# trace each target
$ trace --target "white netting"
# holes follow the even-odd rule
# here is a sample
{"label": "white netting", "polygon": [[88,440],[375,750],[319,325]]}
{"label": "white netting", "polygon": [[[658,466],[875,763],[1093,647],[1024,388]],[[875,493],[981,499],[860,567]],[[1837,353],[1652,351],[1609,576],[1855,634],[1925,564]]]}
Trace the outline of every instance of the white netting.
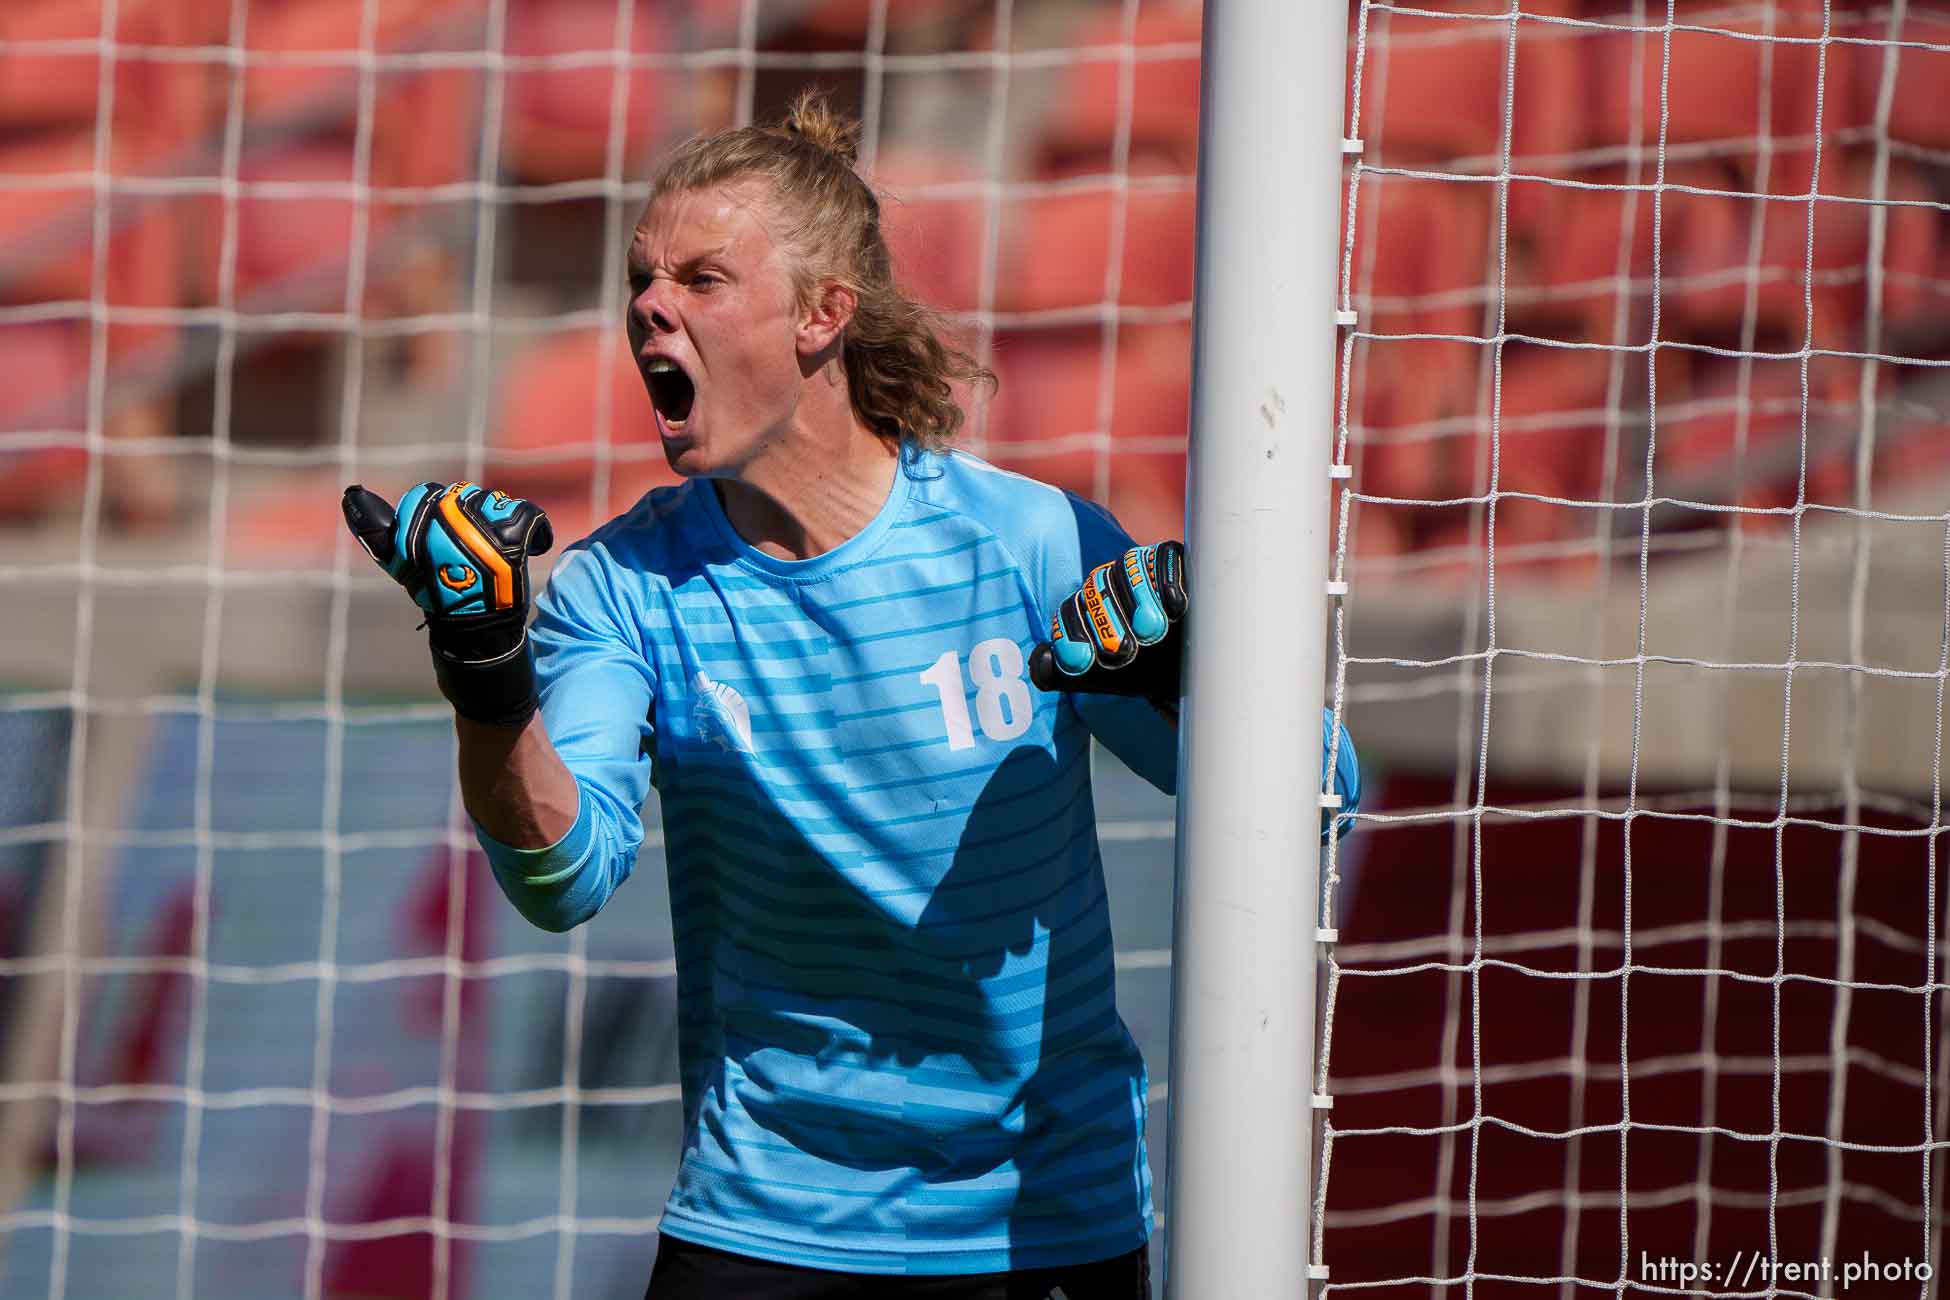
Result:
{"label": "white netting", "polygon": [[1344,847],[1324,915],[1342,934],[1331,959],[1319,1087],[1338,1099],[1324,1122],[1315,1247],[1337,1290],[1363,1294],[1934,1294],[1940,1218],[1943,1022],[1936,952],[1944,690],[1950,623],[1944,240],[1949,155],[1934,101],[1950,62],[1946,15],[1905,5],[1370,4],[1356,16],[1349,133],[1364,143],[1349,172],[1339,456],[1354,467],[1340,506],[1335,692],[1355,733],[1430,774],[1388,784],[1389,801]]}
{"label": "white netting", "polygon": [[[1198,5],[1160,0],[26,0],[0,10],[0,580],[11,609],[0,675],[0,1296],[638,1295],[678,1138],[673,994],[660,832],[602,918],[566,937],[529,929],[500,900],[458,818],[450,737],[408,609],[343,535],[338,489],[468,475],[536,497],[573,537],[668,476],[618,340],[621,247],[659,149],[689,131],[773,114],[808,79],[856,110],[910,283],[961,319],[1004,387],[971,409],[973,442],[998,461],[1105,499],[1140,537],[1178,534],[1189,349]],[[1817,1282],[1647,1274],[1655,1262],[1937,1261],[1944,1053],[1935,956],[1947,556],[1945,356],[1950,18],[1926,6],[1550,4],[1351,7],[1350,212],[1338,457],[1351,465],[1334,575],[1350,584],[1328,666],[1369,777],[1362,828],[1334,851],[1325,916],[1339,927],[1317,1091],[1329,1094],[1316,1255],[1340,1290],[1824,1292]],[[1119,946],[1119,1001],[1157,1081],[1166,1076],[1171,809],[1106,763],[1098,794]],[[1163,1189],[1163,1106],[1148,1137]]]}
{"label": "white netting", "polygon": [[[450,735],[409,606],[348,542],[335,502],[348,481],[394,494],[420,478],[474,477],[537,498],[572,538],[670,478],[621,339],[622,253],[658,153],[691,131],[773,116],[809,81],[863,118],[862,159],[894,197],[888,223],[912,285],[958,317],[1008,395],[973,407],[973,442],[994,458],[1108,500],[1141,532],[1180,530],[1198,25],[1195,5],[974,0],[26,0],[0,11],[0,579],[12,609],[0,673],[0,1296],[474,1296],[640,1294],[680,1137],[670,937],[657,811],[636,877],[594,924],[562,937],[528,928],[500,900],[459,813]],[[1163,1078],[1171,810],[1118,769],[1103,776],[1106,854],[1132,880],[1118,966],[1134,1029]]]}

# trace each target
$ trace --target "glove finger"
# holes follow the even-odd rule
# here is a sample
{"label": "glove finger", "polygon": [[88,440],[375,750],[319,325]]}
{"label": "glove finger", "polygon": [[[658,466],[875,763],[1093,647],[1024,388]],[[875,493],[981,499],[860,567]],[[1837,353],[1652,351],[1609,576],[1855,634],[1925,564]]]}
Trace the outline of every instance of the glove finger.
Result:
{"label": "glove finger", "polygon": [[1150,574],[1153,585],[1169,619],[1175,623],[1185,617],[1189,603],[1188,577],[1184,546],[1181,542],[1173,540],[1160,543],[1155,547]]}
{"label": "glove finger", "polygon": [[1058,608],[1051,621],[1051,661],[1055,668],[1066,676],[1073,677],[1089,671],[1097,663],[1097,652],[1087,617],[1082,611],[1078,595],[1074,594]]}
{"label": "glove finger", "polygon": [[538,507],[528,506],[534,513],[534,520],[529,530],[526,545],[527,554],[531,556],[545,554],[551,549],[554,541],[552,526],[545,513]]}
{"label": "glove finger", "polygon": [[553,531],[545,513],[534,502],[512,497],[498,490],[477,489],[462,494],[467,510],[505,558],[517,563],[531,556],[546,553],[553,545]]}
{"label": "glove finger", "polygon": [[1132,634],[1140,646],[1154,645],[1170,630],[1170,620],[1156,587],[1157,547],[1148,545],[1129,548],[1111,576],[1113,590],[1122,608],[1128,611]]}
{"label": "glove finger", "polygon": [[1065,672],[1057,666],[1053,643],[1044,641],[1033,648],[1028,660],[1029,679],[1038,689],[1048,692],[1054,692],[1068,688]]}
{"label": "glove finger", "polygon": [[395,514],[391,505],[382,497],[355,483],[345,489],[342,498],[342,512],[351,532],[375,562],[390,572],[396,555],[393,534]]}
{"label": "glove finger", "polygon": [[1130,663],[1139,650],[1139,641],[1131,632],[1128,592],[1120,591],[1121,565],[1114,562],[1100,565],[1089,575],[1083,587],[1074,598],[1095,647],[1097,664],[1108,669],[1120,668]]}

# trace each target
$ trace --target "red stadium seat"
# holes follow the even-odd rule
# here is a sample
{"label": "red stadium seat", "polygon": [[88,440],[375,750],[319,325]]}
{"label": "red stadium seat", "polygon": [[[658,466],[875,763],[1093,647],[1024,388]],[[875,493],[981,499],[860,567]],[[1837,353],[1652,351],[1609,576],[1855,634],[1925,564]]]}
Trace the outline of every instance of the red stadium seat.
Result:
{"label": "red stadium seat", "polygon": [[[1749,257],[1753,203],[1669,193],[1667,214],[1673,219],[1665,243],[1668,323],[1661,331],[1668,337],[1706,337],[1722,342],[1735,342],[1742,328],[1748,263],[1753,260],[1756,280],[1757,346],[1765,351],[1799,347],[1807,331],[1810,298],[1816,347],[1860,348],[1866,304],[1871,205],[1828,200],[1814,205],[1812,250],[1809,245],[1810,206],[1793,200],[1766,203],[1758,258]],[[1907,321],[1935,307],[1930,287],[1941,241],[1940,213],[1931,206],[1886,207],[1884,311],[1886,324]],[[1934,196],[1927,183],[1907,167],[1896,166],[1887,181],[1887,198],[1929,202]],[[1867,160],[1843,163],[1851,192],[1868,193]],[[1806,273],[1811,261],[1816,278],[1810,295]]]}
{"label": "red stadium seat", "polygon": [[[1198,127],[1201,16],[1197,8],[1150,6],[1143,8],[1128,39],[1120,9],[1108,6],[1091,14],[1066,43],[1073,48],[1118,47],[1141,49],[1164,46],[1184,46],[1182,57],[1152,56],[1131,61],[1132,93],[1126,115],[1131,165],[1136,172],[1190,175],[1195,165]],[[1039,140],[1038,172],[1046,176],[1109,171],[1113,163],[1112,151],[1120,126],[1124,60],[1115,57],[1079,59],[1062,79]]]}
{"label": "red stadium seat", "polygon": [[[884,20],[889,33],[942,19],[970,8],[970,0],[813,0],[795,18],[789,44],[794,48],[832,49],[858,52],[865,47],[876,3],[884,4]],[[737,0],[708,0],[698,8],[720,11],[734,27],[738,17]]]}
{"label": "red stadium seat", "polygon": [[27,51],[14,47],[15,41],[92,40],[102,35],[100,5],[68,0],[18,0],[0,9],[0,119],[14,129],[92,122],[100,93],[101,59],[93,52],[51,54]]}
{"label": "red stadium seat", "polygon": [[1101,332],[1093,328],[1022,332],[997,339],[994,364],[1001,381],[987,425],[988,455],[996,463],[1105,502],[1136,537],[1181,536],[1184,483],[1184,447],[1189,401],[1190,328],[1186,325],[1125,326],[1118,331],[1106,444],[1088,436],[1099,429],[1105,358]]}
{"label": "red stadium seat", "polygon": [[1746,181],[1740,188],[1751,189],[1757,164],[1755,143],[1765,133],[1774,141],[1767,189],[1778,194],[1806,192],[1810,185],[1817,90],[1822,91],[1823,129],[1833,132],[1848,115],[1851,60],[1832,54],[1823,64],[1818,44],[1807,43],[1821,34],[1820,18],[1789,13],[1775,23],[1772,35],[1789,40],[1763,40],[1764,27],[1751,19],[1717,18],[1711,25],[1740,35],[1687,31],[1672,32],[1669,76],[1660,32],[1607,34],[1585,41],[1588,93],[1594,142],[1603,145],[1625,144],[1632,131],[1634,58],[1639,58],[1638,133],[1648,158],[1659,137],[1663,112],[1667,143],[1713,141],[1750,142],[1736,150]]}
{"label": "red stadium seat", "polygon": [[[351,58],[362,45],[363,11],[331,0],[251,0],[245,44],[254,55],[344,55],[346,60],[317,63],[268,58],[250,64],[245,83],[246,128],[272,131],[273,146],[249,149],[239,170],[241,180],[309,182],[343,187],[353,182],[359,134],[360,71]],[[342,297],[356,208],[350,195],[254,196],[239,201],[235,292],[239,303],[270,289],[282,306],[334,310]],[[478,78],[472,70],[418,69],[384,72],[377,78],[366,182],[378,189],[427,187],[461,180],[477,140],[472,113]],[[386,52],[462,47],[477,35],[483,0],[390,0],[379,6],[373,45]],[[366,308],[379,312],[410,307],[434,311],[447,297],[445,273],[374,280]],[[206,205],[202,295],[213,300],[217,295],[222,214],[215,200]],[[397,217],[417,217],[429,211],[426,203],[374,200],[368,204],[367,238],[376,249]]]}
{"label": "red stadium seat", "polygon": [[1480,334],[1484,329],[1484,301],[1468,299],[1468,291],[1494,284],[1495,268],[1489,253],[1490,226],[1496,198],[1492,185],[1382,177],[1364,187],[1358,202],[1359,229],[1352,263],[1355,288],[1372,301],[1362,328],[1380,333]]}
{"label": "red stadium seat", "polygon": [[[1895,82],[1887,128],[1892,139],[1935,149],[1950,148],[1950,116],[1944,112],[1943,87],[1950,78],[1950,55],[1940,47],[1950,46],[1950,12],[1923,13],[1912,7],[1895,37],[1915,44],[1895,51]],[[1830,58],[1845,57],[1851,67],[1849,125],[1875,124],[1889,48],[1879,45],[1831,46]],[[1886,42],[1891,36],[1888,20],[1878,15],[1838,26],[1838,31],[1852,37]],[[1935,45],[1938,49],[1917,48],[1920,44]]]}
{"label": "red stadium seat", "polygon": [[979,306],[989,200],[971,188],[967,194],[933,195],[927,189],[970,183],[975,174],[953,158],[911,151],[883,151],[876,160],[873,182],[882,199],[882,226],[893,255],[896,279],[907,293],[940,310],[967,311]]}
{"label": "red stadium seat", "polygon": [[[1794,503],[1799,459],[1794,447],[1800,436],[1802,391],[1798,365],[1788,362],[1755,362],[1744,368],[1733,358],[1697,357],[1660,386],[1656,471],[1662,492],[1713,503],[1775,508]],[[1739,458],[1744,425],[1744,459]]]}
{"label": "red stadium seat", "polygon": [[[0,448],[4,448],[7,432],[81,432],[85,425],[85,395],[88,372],[86,335],[61,322],[0,327]],[[0,522],[35,517],[78,494],[85,478],[88,454],[81,447],[43,447],[0,451]]]}
{"label": "red stadium seat", "polygon": [[1107,276],[1112,228],[1120,198],[1107,189],[1041,195],[1010,204],[1005,212],[1003,256],[1004,272],[997,286],[997,306],[1004,311],[1031,311],[1083,307],[1113,300],[1128,305],[1156,306],[1190,302],[1193,291],[1196,199],[1189,185],[1161,191],[1131,190],[1124,198],[1123,256],[1114,292]]}
{"label": "red stadium seat", "polygon": [[[338,55],[331,61],[263,58],[248,65],[245,83],[246,115],[255,122],[293,115],[316,124],[340,123],[348,131],[358,103],[360,72],[354,58],[362,46],[363,5],[330,0],[250,0],[243,44],[250,55]],[[373,45],[379,51],[464,48],[477,39],[479,21],[487,8],[484,0],[385,0],[377,6]],[[207,0],[209,39],[222,44],[230,38],[227,0]],[[378,91],[383,99],[417,76],[389,72],[378,77]]]}
{"label": "red stadium seat", "polygon": [[[23,0],[0,9],[0,120],[7,128],[0,150],[0,175],[75,178],[59,186],[0,189],[0,294],[10,303],[89,301],[95,295],[98,202],[91,175],[97,168],[96,113],[109,65],[96,54],[44,54],[12,43],[101,37],[102,6],[83,0]],[[205,68],[192,62],[129,58],[114,61],[114,116],[102,164],[112,176],[168,171],[189,146],[200,118]],[[178,204],[118,194],[109,199],[101,298],[110,307],[168,307],[178,303],[182,286]],[[48,325],[56,336],[26,351],[33,358],[47,348],[79,358],[80,371],[48,360],[14,386],[11,418],[43,427],[78,428],[83,421],[71,413],[50,417],[48,403],[72,394],[43,386],[44,379],[78,390],[86,370],[89,326],[83,318]],[[166,517],[173,497],[166,460],[113,457],[105,465],[108,514],[126,524]],[[51,450],[9,456],[9,501],[0,510],[20,509],[19,498],[44,501],[57,482],[78,482],[87,462],[79,451]],[[129,0],[117,7],[113,38],[127,44],[179,45],[195,41],[185,8],[155,0]],[[112,319],[106,332],[110,385],[132,376],[132,359],[155,368],[174,344],[175,328],[149,320],[139,324]],[[101,430],[110,438],[161,436],[168,431],[170,411],[165,403],[148,402],[111,411]]]}
{"label": "red stadium seat", "polygon": [[1518,283],[1546,287],[1549,296],[1534,310],[1572,321],[1576,336],[1589,341],[1614,342],[1620,276],[1639,281],[1650,272],[1652,243],[1652,205],[1649,196],[1620,191],[1570,190],[1559,196],[1562,207],[1557,225],[1550,238],[1533,245],[1530,257],[1519,262]]}
{"label": "red stadium seat", "polygon": [[1092,14],[1065,43],[1075,48],[1185,46],[1184,57],[1148,57],[1132,63],[1133,92],[1125,119],[1129,143],[1124,172],[1138,184],[1121,197],[1103,179],[1115,170],[1124,62],[1117,58],[1081,58],[1064,73],[1037,142],[1032,169],[1037,180],[1076,182],[1077,187],[1009,202],[1003,214],[1003,270],[997,288],[997,306],[1006,311],[1059,310],[1107,301],[1110,237],[1118,206],[1124,208],[1124,240],[1114,300],[1136,306],[1189,302],[1191,296],[1196,202],[1191,183],[1196,164],[1200,18],[1196,10],[1172,7],[1143,10],[1128,43],[1121,14],[1107,9]]}
{"label": "red stadium seat", "polygon": [[[1363,118],[1358,128],[1364,139],[1376,142],[1374,156],[1395,164],[1495,157],[1502,149],[1505,108],[1504,82],[1509,58],[1509,24],[1501,18],[1435,18],[1398,14],[1371,34],[1363,76]],[[1583,130],[1579,39],[1554,25],[1528,22],[1518,24],[1511,150],[1518,157],[1561,154],[1576,146]]]}
{"label": "red stadium seat", "polygon": [[[527,182],[548,183],[603,177],[606,173],[611,130],[613,84],[619,72],[613,65],[565,62],[555,66],[512,69],[507,76],[503,166]],[[575,55],[608,55],[617,48],[617,5],[614,0],[516,0],[509,12],[507,47],[512,56],[566,60]],[[667,130],[664,74],[639,66],[629,73],[627,97],[619,124],[624,132],[624,160],[635,159],[658,133]],[[666,46],[659,11],[643,0],[634,0],[630,44],[633,55],[659,54]]]}
{"label": "red stadium seat", "polygon": [[[1898,327],[1926,319],[1941,310],[1944,300],[1939,289],[1944,281],[1938,270],[1939,259],[1950,250],[1942,209],[1928,206],[1910,206],[1891,210],[1888,218],[1883,304],[1888,323]],[[1902,164],[1893,165],[1885,187],[1888,197],[1924,204],[1940,201],[1937,192],[1915,168]]]}
{"label": "red stadium seat", "polygon": [[[1619,358],[1608,352],[1531,346],[1506,350],[1500,402],[1498,488],[1583,501],[1595,498],[1602,482],[1602,452],[1608,387],[1615,364],[1644,369],[1642,357]],[[1540,537],[1570,530],[1545,521],[1590,522],[1589,516],[1560,506],[1525,501],[1509,514],[1511,520],[1538,518],[1526,527]]]}

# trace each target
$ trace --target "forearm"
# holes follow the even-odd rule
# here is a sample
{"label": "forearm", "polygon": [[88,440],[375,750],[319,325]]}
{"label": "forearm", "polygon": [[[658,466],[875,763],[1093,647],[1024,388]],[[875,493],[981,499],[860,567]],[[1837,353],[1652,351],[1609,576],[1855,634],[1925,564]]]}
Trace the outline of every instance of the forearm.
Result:
{"label": "forearm", "polygon": [[559,842],[577,822],[580,796],[576,780],[553,747],[538,711],[519,727],[490,725],[455,716],[459,751],[458,768],[464,806],[476,822],[495,840],[516,849],[541,849]]}

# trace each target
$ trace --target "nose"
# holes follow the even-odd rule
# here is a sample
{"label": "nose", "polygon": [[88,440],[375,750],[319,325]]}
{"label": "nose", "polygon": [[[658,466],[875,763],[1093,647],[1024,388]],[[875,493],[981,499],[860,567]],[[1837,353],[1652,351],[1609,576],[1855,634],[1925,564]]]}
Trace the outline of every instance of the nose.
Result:
{"label": "nose", "polygon": [[654,277],[643,291],[633,299],[630,310],[633,323],[646,334],[671,332],[676,329],[675,319],[669,307],[667,296],[670,290],[669,281]]}

